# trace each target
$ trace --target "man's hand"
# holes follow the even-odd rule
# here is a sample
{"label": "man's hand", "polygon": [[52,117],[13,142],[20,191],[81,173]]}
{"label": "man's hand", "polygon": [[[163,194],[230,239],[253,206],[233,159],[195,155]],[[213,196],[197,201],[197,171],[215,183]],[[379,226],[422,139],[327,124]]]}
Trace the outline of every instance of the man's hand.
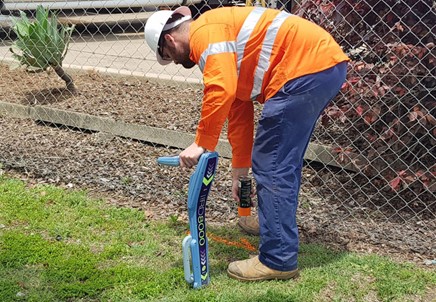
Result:
{"label": "man's hand", "polygon": [[195,143],[194,143],[190,145],[190,146],[180,153],[179,157],[180,161],[180,165],[181,167],[190,168],[197,164],[200,157],[205,151],[205,149],[204,148],[199,146]]}
{"label": "man's hand", "polygon": [[248,176],[249,168],[233,168],[232,171],[232,195],[233,199],[239,203],[239,177],[242,176]]}

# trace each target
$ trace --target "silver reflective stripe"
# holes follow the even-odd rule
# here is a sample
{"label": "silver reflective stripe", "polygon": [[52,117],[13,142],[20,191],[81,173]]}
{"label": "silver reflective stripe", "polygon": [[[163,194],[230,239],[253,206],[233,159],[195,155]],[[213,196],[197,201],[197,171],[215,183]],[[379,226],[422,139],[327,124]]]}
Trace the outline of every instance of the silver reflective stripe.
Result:
{"label": "silver reflective stripe", "polygon": [[237,51],[237,62],[238,76],[239,74],[241,62],[243,57],[246,44],[249,39],[252,32],[262,15],[266,10],[266,8],[256,7],[248,16],[244,22],[238,35],[237,40],[236,53]]}
{"label": "silver reflective stripe", "polygon": [[250,98],[254,100],[260,95],[264,76],[269,67],[269,64],[273,46],[276,36],[283,22],[291,15],[283,11],[278,14],[269,27],[265,36],[259,58],[254,77],[254,83]]}
{"label": "silver reflective stripe", "polygon": [[208,48],[203,52],[201,56],[198,64],[201,71],[203,72],[207,59],[208,56],[211,55],[229,52],[236,52],[236,45],[235,41],[223,41],[225,42],[221,42],[210,44],[209,44]]}
{"label": "silver reflective stripe", "polygon": [[[202,54],[199,61],[199,68],[203,73],[206,62],[209,55],[231,52],[237,54],[237,71],[239,76],[240,67],[243,57],[245,48],[252,32],[262,15],[266,10],[266,8],[255,8],[248,16],[243,25],[239,33],[236,41],[227,41],[210,44],[206,50]],[[253,101],[260,95],[264,76],[268,69],[273,46],[277,34],[282,24],[291,14],[281,11],[275,18],[267,30],[262,46],[255,72],[252,91],[250,96]]]}

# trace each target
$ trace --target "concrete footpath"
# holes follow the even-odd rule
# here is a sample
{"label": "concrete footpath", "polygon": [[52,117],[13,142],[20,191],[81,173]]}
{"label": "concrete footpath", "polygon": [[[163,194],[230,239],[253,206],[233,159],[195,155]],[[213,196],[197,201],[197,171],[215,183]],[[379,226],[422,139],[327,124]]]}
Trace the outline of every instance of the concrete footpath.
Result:
{"label": "concrete footpath", "polygon": [[[121,33],[102,32],[97,30],[92,34],[75,35],[70,44],[68,52],[64,60],[63,67],[85,70],[94,70],[107,73],[126,75],[143,76],[167,80],[172,80],[193,83],[201,83],[202,76],[198,67],[187,70],[180,66],[173,64],[162,66],[157,63],[155,56],[148,47],[143,37],[143,32]],[[143,22],[144,25],[148,17],[151,13],[146,12],[132,20],[121,14],[114,16],[90,16],[61,19],[62,22],[78,24],[93,24],[97,28],[102,25],[125,24],[128,22]],[[12,43],[10,40],[0,40],[0,61],[12,61],[12,55],[9,49]]]}

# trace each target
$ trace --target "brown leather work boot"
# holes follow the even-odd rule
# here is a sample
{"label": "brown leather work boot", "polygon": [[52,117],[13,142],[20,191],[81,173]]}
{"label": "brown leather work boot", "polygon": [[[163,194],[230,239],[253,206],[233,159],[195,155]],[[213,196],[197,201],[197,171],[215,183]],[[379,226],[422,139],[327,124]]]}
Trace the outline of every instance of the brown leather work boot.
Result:
{"label": "brown leather work boot", "polygon": [[243,216],[239,218],[238,225],[243,231],[251,235],[253,235],[258,236],[260,232],[259,230],[259,226],[258,217],[256,216]]}
{"label": "brown leather work boot", "polygon": [[229,277],[242,281],[256,281],[267,280],[280,279],[282,280],[295,278],[299,276],[299,271],[297,269],[290,271],[280,271],[272,269],[266,266],[259,261],[259,257],[257,256],[247,260],[231,262],[228,267],[227,273]]}

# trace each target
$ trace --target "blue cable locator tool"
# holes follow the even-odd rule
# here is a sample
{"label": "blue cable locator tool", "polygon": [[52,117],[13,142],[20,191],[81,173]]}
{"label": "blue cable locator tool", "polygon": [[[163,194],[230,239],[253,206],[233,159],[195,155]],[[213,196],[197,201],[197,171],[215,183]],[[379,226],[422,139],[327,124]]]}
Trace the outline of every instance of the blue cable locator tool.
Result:
{"label": "blue cable locator tool", "polygon": [[[188,213],[189,219],[190,235],[186,236],[182,243],[183,261],[185,280],[196,289],[209,284],[210,280],[208,253],[208,240],[206,234],[206,227],[205,212],[207,199],[215,174],[218,161],[218,152],[206,152],[201,155],[195,171],[190,177],[188,193]],[[158,164],[172,166],[179,166],[179,156],[171,157],[158,157]],[[190,262],[191,258],[192,264]]]}

